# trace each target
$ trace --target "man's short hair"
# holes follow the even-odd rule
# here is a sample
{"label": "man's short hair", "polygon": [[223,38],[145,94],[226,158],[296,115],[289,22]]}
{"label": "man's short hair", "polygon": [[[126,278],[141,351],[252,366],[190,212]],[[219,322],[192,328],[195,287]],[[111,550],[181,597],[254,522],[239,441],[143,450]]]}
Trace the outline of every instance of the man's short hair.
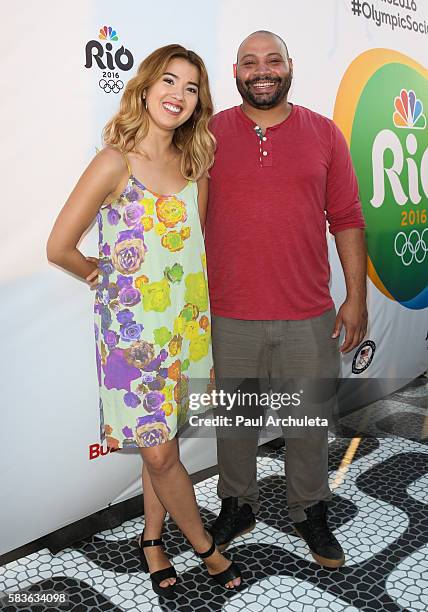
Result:
{"label": "man's short hair", "polygon": [[272,36],[278,39],[283,46],[285,50],[287,59],[289,58],[288,48],[285,42],[282,37],[275,33],[267,30],[258,30],[254,32],[253,32],[246,37],[241,43],[238,48],[237,55],[238,57],[239,51],[242,45],[249,37],[254,35],[257,34],[263,34]]}

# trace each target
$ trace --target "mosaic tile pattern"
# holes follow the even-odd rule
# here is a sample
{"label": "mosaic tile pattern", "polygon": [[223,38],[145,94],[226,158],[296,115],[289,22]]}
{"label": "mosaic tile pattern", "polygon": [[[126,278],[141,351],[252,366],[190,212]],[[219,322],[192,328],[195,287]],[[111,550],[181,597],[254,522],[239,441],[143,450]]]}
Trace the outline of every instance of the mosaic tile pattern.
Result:
{"label": "mosaic tile pattern", "polygon": [[[342,461],[350,440],[330,437],[330,482],[334,497],[329,507],[329,521],[345,550],[346,566],[334,571],[321,568],[313,561],[304,542],[294,534],[286,510],[283,468],[283,451],[262,447],[258,458],[259,480],[262,505],[255,531],[237,540],[227,552],[242,567],[245,586],[238,592],[226,591],[207,578],[207,573],[174,524],[168,520],[165,531],[166,549],[179,574],[179,594],[174,602],[160,599],[152,592],[148,576],[141,572],[136,539],[143,528],[143,519],[127,521],[117,528],[104,531],[54,556],[46,549],[0,567],[0,591],[45,590],[67,591],[72,605],[65,609],[79,612],[136,610],[145,612],[167,610],[208,612],[248,610],[252,612],[284,610],[303,611],[416,611],[428,609],[428,453],[426,442],[420,434],[426,428],[428,385],[416,381],[415,385],[393,395],[390,401],[382,400],[372,431],[384,436],[393,423],[395,438],[362,438],[356,447],[352,462],[344,465]],[[216,494],[217,477],[212,477],[197,485],[196,492],[205,523],[210,523],[219,511],[220,503]],[[0,609],[10,612],[17,610],[38,611],[62,609],[35,605],[26,608],[7,605],[0,598]],[[357,417],[353,414],[346,417],[346,427],[352,432]],[[412,421],[416,428],[409,427],[409,414],[413,414]]]}
{"label": "mosaic tile pattern", "polygon": [[425,546],[402,561],[389,576],[386,583],[387,590],[390,596],[406,609],[426,611],[428,608],[428,546]]}

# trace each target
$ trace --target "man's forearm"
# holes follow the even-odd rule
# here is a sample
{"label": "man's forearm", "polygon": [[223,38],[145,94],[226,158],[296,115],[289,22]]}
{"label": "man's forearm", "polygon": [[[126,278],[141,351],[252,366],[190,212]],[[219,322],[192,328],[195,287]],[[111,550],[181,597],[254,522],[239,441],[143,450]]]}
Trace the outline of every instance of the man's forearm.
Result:
{"label": "man's forearm", "polygon": [[366,300],[367,255],[367,251],[364,230],[357,228],[351,228],[338,232],[335,236],[336,246],[342,266],[344,274],[348,299]]}

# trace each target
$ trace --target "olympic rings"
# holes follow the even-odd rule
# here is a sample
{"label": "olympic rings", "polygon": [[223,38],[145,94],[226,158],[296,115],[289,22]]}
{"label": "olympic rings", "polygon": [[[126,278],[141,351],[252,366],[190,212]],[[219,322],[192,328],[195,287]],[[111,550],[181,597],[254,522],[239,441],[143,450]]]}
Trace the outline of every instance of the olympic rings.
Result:
{"label": "olympic rings", "polygon": [[428,232],[428,228],[424,228],[420,236],[418,230],[413,229],[408,236],[402,231],[397,234],[394,241],[394,250],[397,256],[400,257],[404,266],[409,266],[414,260],[418,263],[422,263],[425,259],[428,249],[428,245],[425,238],[425,232]]}
{"label": "olympic rings", "polygon": [[99,81],[99,87],[105,91],[105,93],[109,93],[112,92],[116,94],[118,93],[123,89],[124,85],[123,81],[119,79],[120,80],[114,81],[113,79],[109,79],[107,82],[104,78]]}

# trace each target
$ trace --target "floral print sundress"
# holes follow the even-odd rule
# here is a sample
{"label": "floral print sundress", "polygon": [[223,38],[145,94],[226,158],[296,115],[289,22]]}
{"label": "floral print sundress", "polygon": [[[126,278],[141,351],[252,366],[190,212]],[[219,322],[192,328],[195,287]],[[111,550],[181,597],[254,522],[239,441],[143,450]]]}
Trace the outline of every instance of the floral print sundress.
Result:
{"label": "floral print sundress", "polygon": [[172,439],[187,420],[189,407],[189,395],[193,382],[206,384],[214,378],[211,345],[211,329],[204,243],[198,212],[197,183],[190,180],[180,192],[166,196],[149,191],[133,174],[126,159],[130,176],[125,189],[116,202],[103,204],[98,213],[100,275],[94,304],[97,371],[100,391],[100,436],[109,448],[152,447]]}

